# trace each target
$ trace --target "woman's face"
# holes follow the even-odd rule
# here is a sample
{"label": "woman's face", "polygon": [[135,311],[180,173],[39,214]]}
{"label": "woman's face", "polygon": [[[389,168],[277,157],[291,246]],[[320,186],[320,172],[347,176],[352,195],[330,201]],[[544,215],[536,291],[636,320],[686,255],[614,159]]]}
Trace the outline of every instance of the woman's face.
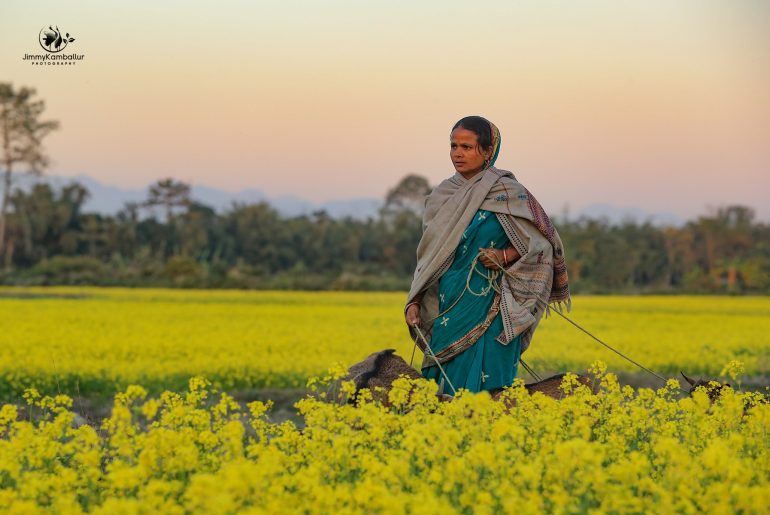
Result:
{"label": "woman's face", "polygon": [[474,132],[464,128],[458,127],[451,132],[450,139],[450,158],[457,172],[464,174],[474,174],[483,169],[485,159],[489,158],[491,154],[491,149],[485,152],[482,151],[478,145],[477,136]]}

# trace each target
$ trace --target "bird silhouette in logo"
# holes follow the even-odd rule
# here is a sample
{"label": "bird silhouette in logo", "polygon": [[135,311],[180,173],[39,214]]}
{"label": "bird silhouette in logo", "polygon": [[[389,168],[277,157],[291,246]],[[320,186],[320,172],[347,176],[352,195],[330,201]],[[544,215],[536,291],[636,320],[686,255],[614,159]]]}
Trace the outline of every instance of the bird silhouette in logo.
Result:
{"label": "bird silhouette in logo", "polygon": [[51,52],[57,52],[63,50],[69,42],[75,41],[75,38],[71,37],[67,32],[63,38],[57,25],[55,29],[49,25],[48,29],[43,28],[41,31],[40,42],[44,49]]}

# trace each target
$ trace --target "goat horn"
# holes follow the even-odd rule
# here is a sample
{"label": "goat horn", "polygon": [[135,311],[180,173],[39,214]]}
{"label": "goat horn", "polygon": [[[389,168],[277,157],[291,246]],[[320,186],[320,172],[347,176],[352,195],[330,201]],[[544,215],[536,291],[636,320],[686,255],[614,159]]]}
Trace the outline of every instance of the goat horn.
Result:
{"label": "goat horn", "polygon": [[691,386],[694,386],[695,382],[684,374],[684,372],[680,371],[681,374],[685,379]]}

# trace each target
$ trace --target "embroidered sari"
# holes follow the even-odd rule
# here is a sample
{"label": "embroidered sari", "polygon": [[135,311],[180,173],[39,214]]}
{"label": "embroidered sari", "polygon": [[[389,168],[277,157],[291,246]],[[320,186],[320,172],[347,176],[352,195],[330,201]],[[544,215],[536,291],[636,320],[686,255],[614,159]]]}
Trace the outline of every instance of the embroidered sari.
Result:
{"label": "embroidered sari", "polygon": [[[409,327],[410,336],[424,353],[422,368],[424,377],[438,378],[442,375],[426,348],[426,343],[435,354],[455,388],[465,387],[470,390],[491,389],[512,384],[520,356],[528,347],[540,319],[552,307],[560,310],[563,302],[570,309],[570,297],[563,247],[557,231],[536,199],[511,173],[492,166],[499,152],[500,134],[492,123],[493,156],[485,169],[468,180],[458,172],[438,185],[427,198],[423,218],[423,234],[417,249],[417,265],[407,301],[420,298],[420,338],[415,328]],[[491,282],[482,275],[490,271],[476,260],[476,272],[471,273],[471,266],[480,248],[493,247],[498,248],[513,246],[521,257],[506,268],[507,275],[498,274],[496,286],[486,295],[474,295]]]}

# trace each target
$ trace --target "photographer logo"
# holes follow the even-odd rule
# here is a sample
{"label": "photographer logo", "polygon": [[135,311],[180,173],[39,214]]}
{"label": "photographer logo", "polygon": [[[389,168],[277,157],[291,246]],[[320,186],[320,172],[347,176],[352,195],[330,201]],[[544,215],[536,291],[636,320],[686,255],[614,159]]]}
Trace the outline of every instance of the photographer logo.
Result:
{"label": "photographer logo", "polygon": [[45,52],[41,54],[25,54],[22,60],[30,62],[33,66],[73,66],[79,61],[84,60],[84,54],[70,53],[63,53],[69,44],[75,42],[75,38],[68,32],[62,31],[58,26],[50,25],[39,30],[38,39],[40,46]]}

